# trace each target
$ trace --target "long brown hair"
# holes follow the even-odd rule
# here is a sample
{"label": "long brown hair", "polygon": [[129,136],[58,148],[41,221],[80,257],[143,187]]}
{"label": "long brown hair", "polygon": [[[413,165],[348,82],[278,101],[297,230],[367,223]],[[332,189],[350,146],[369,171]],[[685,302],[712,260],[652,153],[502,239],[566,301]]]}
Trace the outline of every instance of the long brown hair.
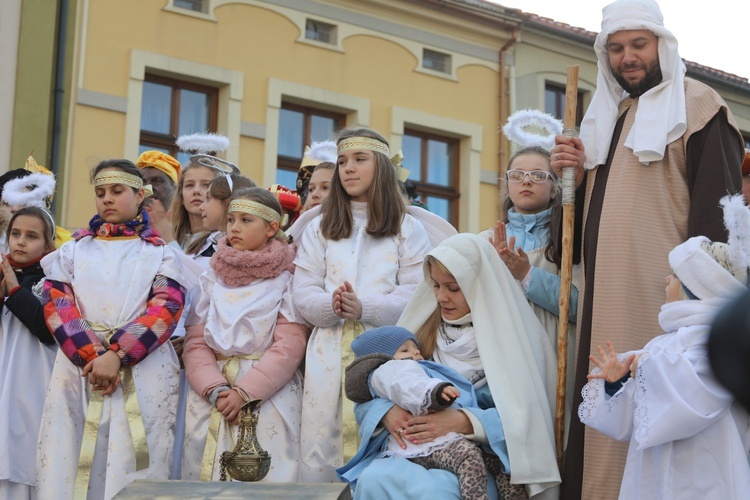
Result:
{"label": "long brown hair", "polygon": [[181,245],[183,245],[187,236],[191,232],[189,214],[184,206],[183,197],[185,173],[189,170],[195,168],[206,168],[213,172],[216,176],[220,175],[218,171],[196,162],[190,161],[187,165],[183,167],[180,178],[178,182],[170,204],[171,218],[175,240]]}
{"label": "long brown hair", "polygon": [[[437,337],[439,326],[442,320],[442,317],[439,305],[436,305],[436,309],[428,318],[423,325],[418,328],[415,333],[420,349],[421,354],[427,359],[431,359],[437,343]],[[438,267],[445,275],[453,277],[453,274],[437,259],[431,255],[427,255],[424,260],[431,274],[433,266]]]}
{"label": "long brown hair", "polygon": [[[373,151],[376,163],[374,180],[368,190],[368,211],[367,234],[377,237],[395,236],[399,234],[406,209],[405,202],[400,191],[396,169],[388,156],[380,152]],[[326,239],[338,240],[350,237],[353,229],[353,221],[350,199],[340,180],[339,166],[332,177],[330,194],[322,206],[321,232]],[[351,137],[365,137],[379,141],[388,146],[388,142],[378,132],[365,128],[340,130],[336,138],[336,143]]]}
{"label": "long brown hair", "polygon": [[[562,191],[561,184],[551,167],[547,169],[551,173],[552,189],[552,197],[548,208],[552,208],[550,216],[549,229],[549,240],[544,253],[546,259],[559,267],[561,262],[562,216]],[[513,154],[508,163],[506,171],[511,169],[512,164],[515,159],[521,156],[535,154],[543,157],[547,160],[548,166],[551,159],[551,153],[540,146],[525,147]],[[505,222],[509,222],[508,212],[514,205],[508,193],[508,182],[506,178],[504,194],[506,198],[504,205],[505,217]]]}
{"label": "long brown hair", "polygon": [[[223,201],[228,199],[238,190],[246,188],[257,187],[257,184],[251,179],[238,174],[230,174],[229,176],[223,175],[219,175],[212,180],[209,186],[208,193],[211,198],[216,198]],[[205,243],[213,231],[202,231],[199,236],[193,239],[184,252],[188,255],[196,254]],[[232,183],[232,188],[230,191],[229,183],[226,177],[231,177]]]}

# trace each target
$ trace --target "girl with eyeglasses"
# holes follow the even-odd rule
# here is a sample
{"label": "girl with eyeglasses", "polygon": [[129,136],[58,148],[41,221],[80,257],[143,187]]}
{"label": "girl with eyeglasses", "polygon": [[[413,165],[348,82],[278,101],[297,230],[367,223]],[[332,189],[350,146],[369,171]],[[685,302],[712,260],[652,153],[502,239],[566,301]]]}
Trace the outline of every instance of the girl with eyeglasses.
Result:
{"label": "girl with eyeglasses", "polygon": [[[561,184],[551,169],[549,151],[539,146],[530,146],[517,151],[510,159],[506,173],[506,183],[505,220],[479,234],[491,242],[513,276],[522,286],[527,300],[547,332],[553,345],[557,347],[557,328],[559,309],[562,207]],[[575,325],[578,307],[577,270],[574,267],[570,303],[568,338],[568,389],[565,393],[572,396],[566,402],[566,425],[572,408],[573,380]]]}

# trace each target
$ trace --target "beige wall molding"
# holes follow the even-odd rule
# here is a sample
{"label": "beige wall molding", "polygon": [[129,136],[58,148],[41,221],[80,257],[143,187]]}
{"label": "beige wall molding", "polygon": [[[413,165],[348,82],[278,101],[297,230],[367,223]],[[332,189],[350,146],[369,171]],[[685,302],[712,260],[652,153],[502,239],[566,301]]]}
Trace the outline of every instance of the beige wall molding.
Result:
{"label": "beige wall molding", "polygon": [[76,103],[79,104],[92,107],[121,113],[128,113],[128,98],[79,88],[76,97]]}

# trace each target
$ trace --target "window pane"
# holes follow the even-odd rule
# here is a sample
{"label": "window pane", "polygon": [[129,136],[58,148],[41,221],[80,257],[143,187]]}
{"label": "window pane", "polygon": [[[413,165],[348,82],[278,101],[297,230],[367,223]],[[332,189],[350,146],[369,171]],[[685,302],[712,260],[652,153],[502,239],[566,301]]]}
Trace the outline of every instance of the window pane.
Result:
{"label": "window pane", "polygon": [[336,133],[337,121],[332,118],[323,116],[311,115],[311,135],[310,142],[319,142],[333,139]]}
{"label": "window pane", "polygon": [[140,146],[139,144],[139,155],[146,151],[149,151],[154,150],[162,152],[166,154],[170,154],[170,151],[167,149],[149,145],[145,145],[141,144]]}
{"label": "window pane", "polygon": [[278,141],[278,155],[286,156],[294,158],[302,158],[303,146],[303,134],[304,114],[301,112],[281,108],[280,115]]}
{"label": "window pane", "polygon": [[296,185],[297,173],[293,171],[279,168],[278,167],[276,175],[276,183],[286,187],[293,190],[296,190]]}
{"label": "window pane", "polygon": [[450,185],[451,177],[450,166],[451,168],[451,149],[449,144],[441,141],[428,140],[428,178],[426,182],[444,186]]}
{"label": "window pane", "polygon": [[172,91],[171,87],[151,82],[144,82],[143,87],[143,91],[141,115],[141,129],[144,130],[168,135],[170,131],[171,107]]}
{"label": "window pane", "polygon": [[306,31],[305,38],[318,41],[325,43],[335,44],[335,39],[336,27],[322,22],[308,19],[306,21]]}
{"label": "window pane", "polygon": [[421,149],[422,139],[418,137],[404,134],[402,142],[402,150],[404,158],[402,166],[410,171],[408,179],[413,180],[417,182],[421,182],[421,165],[422,161],[421,154]]}
{"label": "window pane", "polygon": [[182,89],[180,92],[180,108],[178,133],[181,135],[199,132],[205,132],[209,130],[209,96],[205,93]]}
{"label": "window pane", "polygon": [[564,93],[562,96],[562,91],[553,87],[546,87],[545,92],[545,112],[554,116],[559,119],[562,119],[561,112],[562,110],[561,101],[564,101]]}
{"label": "window pane", "polygon": [[428,206],[430,211],[443,218],[451,223],[455,222],[450,219],[450,201],[446,199],[442,198],[434,197],[427,197],[426,203]]}
{"label": "window pane", "polygon": [[199,12],[205,12],[204,0],[174,0],[174,6],[182,8]]}
{"label": "window pane", "polygon": [[436,71],[447,73],[451,72],[451,55],[434,51],[427,49],[423,49],[423,67]]}
{"label": "window pane", "polygon": [[177,158],[177,159],[180,163],[183,166],[187,166],[190,160],[191,155],[182,151],[178,151]]}

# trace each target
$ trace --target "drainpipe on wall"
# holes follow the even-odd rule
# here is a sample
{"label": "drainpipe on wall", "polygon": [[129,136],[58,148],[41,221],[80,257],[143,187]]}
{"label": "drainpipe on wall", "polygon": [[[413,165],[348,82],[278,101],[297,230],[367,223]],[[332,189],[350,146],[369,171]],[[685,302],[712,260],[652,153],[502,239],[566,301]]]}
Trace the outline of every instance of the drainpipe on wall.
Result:
{"label": "drainpipe on wall", "polygon": [[[53,98],[52,131],[50,158],[50,169],[56,176],[59,170],[60,154],[60,146],[62,130],[62,112],[64,88],[64,76],[66,49],[68,6],[68,0],[60,0],[57,24],[57,33],[55,51],[55,72]],[[54,202],[51,208],[53,215],[55,207]]]}
{"label": "drainpipe on wall", "polygon": [[[508,111],[505,106],[506,88],[505,79],[506,81],[506,73],[505,58],[507,50],[516,43],[518,36],[518,28],[513,28],[511,37],[501,48],[499,54],[500,73],[499,78],[499,126],[505,123],[508,117]],[[506,141],[502,132],[498,131],[498,161],[497,168],[498,176],[497,217],[499,221],[504,216],[503,201],[501,199],[503,172],[505,166],[507,153],[506,150]]]}

